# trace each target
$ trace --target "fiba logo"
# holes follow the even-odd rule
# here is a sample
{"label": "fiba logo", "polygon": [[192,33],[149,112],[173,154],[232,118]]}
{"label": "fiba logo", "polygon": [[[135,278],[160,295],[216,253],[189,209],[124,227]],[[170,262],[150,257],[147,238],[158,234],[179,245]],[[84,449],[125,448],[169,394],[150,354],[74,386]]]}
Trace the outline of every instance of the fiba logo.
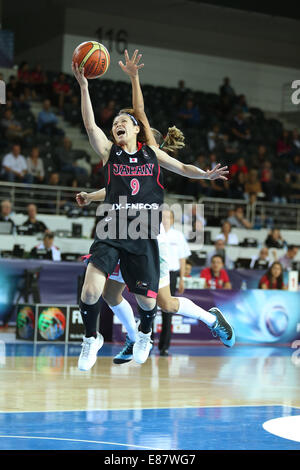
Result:
{"label": "fiba logo", "polygon": [[267,310],[265,317],[265,321],[266,327],[269,333],[274,337],[279,337],[283,335],[287,328],[288,324],[288,316],[286,312],[284,306],[277,305]]}
{"label": "fiba logo", "polygon": [[293,92],[291,96],[291,100],[293,104],[297,105],[300,104],[300,80],[296,80],[292,82],[291,88],[295,89],[297,90]]}
{"label": "fiba logo", "polygon": [[40,313],[38,321],[38,330],[42,338],[49,341],[56,340],[64,335],[66,324],[66,317],[60,308],[54,307],[50,307],[45,309]]}
{"label": "fiba logo", "polygon": [[24,306],[24,307],[20,309],[17,315],[17,321],[16,319],[18,335],[22,338],[25,339],[29,339],[33,338],[34,333],[35,321],[35,317],[34,312],[30,306]]}
{"label": "fiba logo", "polygon": [[79,324],[83,324],[83,323],[80,311],[78,310],[73,310],[72,313],[72,323],[74,324],[78,323]]}

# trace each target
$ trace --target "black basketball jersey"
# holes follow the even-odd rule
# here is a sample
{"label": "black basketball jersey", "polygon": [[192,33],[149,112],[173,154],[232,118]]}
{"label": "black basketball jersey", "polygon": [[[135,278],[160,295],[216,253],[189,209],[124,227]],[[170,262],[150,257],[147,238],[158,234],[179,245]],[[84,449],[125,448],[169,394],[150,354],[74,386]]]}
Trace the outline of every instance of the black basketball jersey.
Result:
{"label": "black basketball jersey", "polygon": [[[111,149],[109,158],[105,168],[106,198],[103,204],[110,207],[106,217],[109,222],[109,216],[114,215],[118,220],[120,224],[120,218],[126,218],[127,223],[131,222],[143,212],[148,214],[148,228],[150,228],[150,223],[151,215],[156,211],[159,216],[159,220],[154,228],[154,232],[159,233],[159,225],[161,218],[160,210],[163,203],[164,195],[164,188],[162,182],[162,173],[155,153],[149,146],[139,144],[137,152],[133,154],[129,154],[119,146],[113,144]],[[153,226],[151,227],[151,232],[153,235]]]}

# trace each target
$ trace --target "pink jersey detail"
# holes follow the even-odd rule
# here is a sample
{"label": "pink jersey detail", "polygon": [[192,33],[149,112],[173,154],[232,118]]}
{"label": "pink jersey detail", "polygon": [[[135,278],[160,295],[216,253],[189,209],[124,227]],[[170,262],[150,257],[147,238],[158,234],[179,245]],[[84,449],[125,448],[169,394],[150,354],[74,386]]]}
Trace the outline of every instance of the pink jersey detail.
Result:
{"label": "pink jersey detail", "polygon": [[157,293],[153,292],[155,291],[148,290],[146,296],[152,298],[157,298]]}
{"label": "pink jersey detail", "polygon": [[159,180],[160,172],[160,165],[158,165],[158,171],[157,182],[159,186],[163,189],[164,189],[164,185],[163,187]]}

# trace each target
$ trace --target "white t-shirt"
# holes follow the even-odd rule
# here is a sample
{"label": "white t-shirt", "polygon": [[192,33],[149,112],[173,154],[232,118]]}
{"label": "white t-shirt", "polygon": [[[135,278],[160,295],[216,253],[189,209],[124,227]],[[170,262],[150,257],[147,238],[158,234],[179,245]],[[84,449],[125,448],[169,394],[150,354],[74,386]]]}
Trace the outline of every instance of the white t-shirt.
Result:
{"label": "white t-shirt", "polygon": [[8,167],[14,171],[19,172],[17,173],[22,173],[24,170],[27,171],[27,164],[25,159],[22,155],[18,155],[16,158],[12,153],[8,153],[10,154],[5,155],[2,162],[2,166]]}
{"label": "white t-shirt", "polygon": [[[228,241],[227,244],[230,245],[238,245],[239,243],[239,241],[237,235],[234,233],[229,233],[228,237]],[[214,239],[217,240],[221,239],[225,241],[225,238],[223,233],[221,233]]]}
{"label": "white t-shirt", "polygon": [[168,242],[169,246],[169,267],[170,271],[178,271],[180,268],[180,259],[186,258],[190,256],[191,252],[188,245],[183,233],[177,230],[172,227],[166,233],[165,231],[165,236]]}

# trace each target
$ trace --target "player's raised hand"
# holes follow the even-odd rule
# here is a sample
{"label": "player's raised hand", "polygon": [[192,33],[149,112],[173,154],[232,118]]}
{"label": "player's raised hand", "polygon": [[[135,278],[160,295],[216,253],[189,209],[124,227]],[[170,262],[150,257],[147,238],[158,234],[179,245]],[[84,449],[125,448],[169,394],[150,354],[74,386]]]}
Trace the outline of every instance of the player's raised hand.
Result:
{"label": "player's raised hand", "polygon": [[77,204],[81,207],[89,205],[91,201],[89,198],[89,197],[88,193],[84,192],[81,192],[76,195],[76,200]]}
{"label": "player's raised hand", "polygon": [[212,170],[207,170],[206,173],[206,179],[213,180],[218,179],[227,180],[229,179],[225,176],[229,173],[228,168],[227,166],[221,167],[221,164],[217,164]]}
{"label": "player's raised hand", "polygon": [[119,61],[119,64],[123,71],[131,77],[134,77],[138,75],[138,70],[143,67],[144,67],[144,64],[139,64],[139,62],[142,56],[142,54],[138,54],[138,50],[135,50],[131,59],[129,57],[128,52],[126,49],[124,53],[125,60],[125,64],[121,61]]}
{"label": "player's raised hand", "polygon": [[81,87],[84,86],[88,86],[88,81],[86,77],[84,75],[84,66],[81,71],[79,71],[78,64],[73,62],[72,63],[72,70],[76,79]]}

